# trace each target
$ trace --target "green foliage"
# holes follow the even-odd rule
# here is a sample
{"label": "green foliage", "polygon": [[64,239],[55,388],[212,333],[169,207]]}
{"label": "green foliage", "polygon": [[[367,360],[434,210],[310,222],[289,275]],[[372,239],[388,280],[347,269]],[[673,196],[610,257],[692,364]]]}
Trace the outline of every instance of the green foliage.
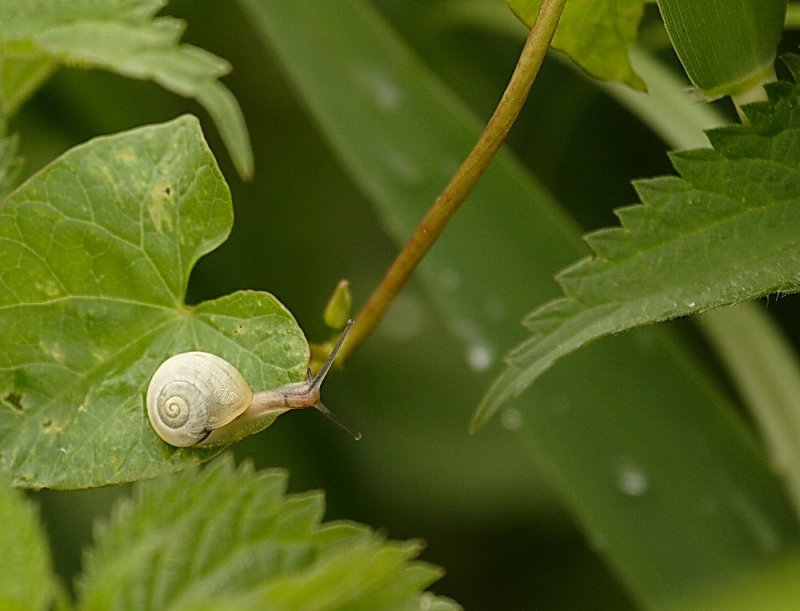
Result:
{"label": "green foliage", "polygon": [[[628,53],[629,46],[636,40],[638,26],[642,16],[645,0],[570,0],[566,4],[553,41],[553,47],[565,52],[579,65],[591,75],[603,79],[622,82],[638,90],[644,90],[644,83],[631,65]],[[540,0],[507,0],[510,7],[528,27],[532,26],[539,9]]]}
{"label": "green foliage", "polygon": [[30,503],[20,494],[9,487],[5,480],[0,487],[0,547],[3,551],[0,555],[0,609],[47,609],[53,595],[50,561],[47,549],[47,544],[41,524]]}
{"label": "green foliage", "polygon": [[[214,450],[176,450],[157,440],[144,417],[143,390],[156,365],[172,352],[197,347],[223,354],[258,388],[303,378],[308,355],[305,341],[287,310],[265,293],[240,292],[191,308],[190,303],[253,285],[277,290],[302,319],[317,321],[333,277],[350,276],[355,304],[362,301],[396,246],[400,248],[476,137],[482,123],[450,89],[484,113],[493,105],[519,45],[486,28],[514,18],[493,0],[472,0],[454,20],[453,2],[345,0],[313,3],[241,0],[244,16],[231,6],[189,1],[174,3],[175,14],[192,15],[192,37],[236,60],[236,86],[266,164],[258,182],[238,189],[236,235],[206,259],[231,231],[231,198],[192,118],[98,140],[75,149],[20,187],[0,216],[0,403],[0,465],[19,485],[76,487],[138,478],[208,460]],[[505,348],[518,340],[522,312],[555,296],[554,272],[587,252],[572,216],[595,226],[608,189],[654,167],[635,165],[659,147],[634,135],[647,133],[595,93],[603,84],[581,80],[560,63],[548,62],[512,143],[570,210],[560,204],[510,151],[502,151],[376,335],[347,371],[334,404],[355,409],[364,442],[324,444],[314,421],[287,417],[284,428],[236,447],[265,464],[291,464],[296,480],[329,488],[335,516],[355,512],[396,532],[422,532],[451,570],[443,591],[470,591],[475,609],[527,607],[559,579],[565,584],[552,608],[621,608],[627,600],[608,578],[585,568],[589,554],[562,521],[570,514],[634,601],[648,608],[712,608],[731,599],[771,609],[791,576],[800,542],[796,516],[779,479],[713,372],[669,328],[638,330],[577,352],[507,407],[497,425],[472,438],[465,435],[465,407],[475,401]],[[451,602],[419,593],[440,571],[414,562],[419,544],[384,542],[362,526],[346,523],[322,525],[319,495],[283,496],[284,476],[259,474],[224,461],[201,473],[194,469],[142,485],[101,530],[80,586],[80,604],[90,608],[454,608]],[[163,3],[138,0],[18,3],[0,2],[9,19],[0,19],[0,77],[6,106],[14,111],[59,64],[105,67],[156,81],[161,74],[178,90],[195,66],[215,84],[226,63],[177,43],[183,24],[154,16]],[[786,171],[759,191],[744,179],[776,178],[775,159],[793,148],[779,128],[755,120],[752,129],[714,132],[715,150],[674,157],[682,177],[643,183],[646,214],[624,211],[623,228],[592,238],[607,264],[584,262],[587,276],[565,276],[569,291],[603,302],[595,272],[612,280],[621,257],[644,259],[614,284],[614,298],[659,283],[651,262],[702,240],[686,233],[697,205],[666,215],[681,197],[708,197],[712,204],[743,195],[769,218],[781,203],[762,199],[790,186]],[[35,166],[69,143],[136,124],[138,108],[162,103],[148,89],[87,71],[60,73],[12,125]],[[627,59],[643,3],[582,3],[569,1],[559,39],[591,73],[641,86]],[[96,508],[92,492],[37,496],[48,504],[59,555],[79,546],[73,525]],[[663,104],[648,118],[669,135],[694,130],[691,113],[674,111],[684,86],[654,87],[642,62],[635,69]],[[748,224],[732,222],[730,266],[752,254],[754,266],[736,287],[764,277],[755,245],[741,249]],[[635,219],[663,233],[628,256]],[[336,327],[347,317],[349,295],[340,290],[324,320]],[[688,279],[699,284],[710,251],[688,260]],[[11,173],[16,156],[9,140],[0,149],[0,168]],[[317,138],[296,102],[302,102],[328,141]],[[138,50],[149,40],[158,48],[150,65]],[[540,481],[543,462],[561,500]],[[793,432],[780,422],[780,443],[791,447]],[[26,33],[22,39],[1,34],[7,25]],[[650,9],[646,26],[652,35],[657,14]],[[788,228],[773,233],[791,247]],[[328,145],[350,177],[336,170]],[[762,389],[774,372],[758,372]],[[774,100],[791,92],[781,84]],[[719,172],[730,161],[739,171]]]}
{"label": "green foliage", "polygon": [[754,88],[759,88],[763,82],[774,79],[773,67],[778,43],[782,32],[787,0],[705,0],[701,2],[688,2],[684,0],[658,0],[658,4],[671,40],[689,78],[702,92],[711,97],[740,94]]}
{"label": "green foliage", "polygon": [[[799,287],[796,271],[800,258],[794,239],[800,227],[797,209],[800,187],[793,169],[800,159],[800,148],[796,145],[800,119],[797,109],[800,86],[783,83],[768,87],[770,102],[744,108],[751,124],[716,129],[707,133],[714,149],[702,149],[671,154],[671,159],[680,177],[664,177],[638,181],[635,185],[643,204],[616,210],[623,226],[590,233],[586,239],[596,254],[563,271],[558,277],[566,297],[550,302],[531,313],[524,322],[533,335],[508,356],[509,368],[499,377],[477,411],[473,426],[481,426],[509,398],[521,392],[558,359],[597,338],[646,324],[778,292],[795,292]],[[800,60],[794,56],[786,60],[796,79],[800,74]]]}
{"label": "green foliage", "polygon": [[201,472],[193,469],[138,485],[132,499],[118,503],[110,523],[96,530],[96,547],[85,556],[85,573],[80,583],[80,609],[231,609],[242,610],[427,609],[456,610],[458,606],[444,599],[437,599],[419,592],[441,576],[441,570],[413,559],[422,551],[419,542],[388,542],[365,527],[351,522],[320,523],[324,500],[320,493],[285,495],[287,475],[279,471],[254,472],[247,464],[235,470],[232,459],[221,459]]}
{"label": "green foliage", "polygon": [[[77,488],[135,480],[209,459],[219,450],[175,449],[159,440],[146,418],[143,394],[155,369],[170,354],[196,349],[217,353],[238,368],[256,391],[304,379],[309,347],[291,315],[268,293],[240,292],[190,308],[183,303],[189,275],[196,261],[224,241],[233,223],[229,191],[193,117],[183,117],[171,122],[98,139],[69,151],[11,194],[0,212],[0,325],[5,331],[0,340],[0,397],[0,465],[19,486]],[[272,422],[260,422],[259,431]]]}
{"label": "green foliage", "polygon": [[[781,488],[746,432],[730,416],[731,405],[694,373],[692,356],[665,334],[648,332],[621,338],[578,355],[539,386],[536,396],[520,397],[502,419],[520,440],[545,460],[569,506],[639,602],[654,607],[713,583],[724,583],[769,560],[776,551],[798,545],[796,521]],[[242,0],[249,17],[280,60],[303,99],[400,247],[476,135],[480,123],[418,59],[384,21],[363,3],[344,0],[316,10],[312,19],[300,5],[274,0]],[[458,341],[437,369],[434,359],[425,362],[434,369],[427,377],[420,367],[408,383],[425,386],[424,405],[417,413],[397,402],[397,415],[383,433],[379,449],[364,462],[391,461],[414,434],[415,444],[434,447],[420,462],[440,466],[449,453],[458,457],[437,486],[449,491],[467,472],[475,490],[503,490],[497,482],[511,481],[515,465],[503,458],[501,442],[475,454],[442,431],[425,435],[441,417],[440,412],[470,404],[476,397],[448,386],[439,403],[428,401],[429,392],[466,367],[470,377],[491,368],[495,352],[518,337],[518,322],[528,301],[549,298],[553,292],[552,275],[567,257],[581,256],[577,229],[508,150],[495,157],[479,185],[420,268],[420,278],[436,306],[430,333],[444,327]],[[392,472],[391,481],[414,487],[422,475],[400,463]],[[406,432],[391,446],[385,441],[395,428]],[[360,31],[359,37],[337,38],[337,32]],[[708,431],[714,431],[714,450],[709,449]],[[444,493],[439,503],[453,504]],[[450,426],[464,426],[460,418]]]}
{"label": "green foliage", "polygon": [[180,95],[195,98],[209,113],[216,123],[240,174],[249,178],[253,168],[252,152],[242,113],[232,93],[217,80],[231,70],[227,62],[197,47],[177,44],[185,28],[183,21],[166,17],[154,18],[154,14],[166,4],[166,0],[123,0],[76,2],[72,0],[40,0],[33,2],[2,0],[0,6],[0,90],[9,114],[48,76],[56,64],[105,69],[133,78],[151,80]]}
{"label": "green foliage", "polygon": [[[361,609],[456,611],[460,607],[448,599],[420,592],[443,575],[440,569],[415,559],[423,549],[419,541],[390,542],[361,524],[343,521],[321,523],[325,500],[321,493],[286,495],[287,474],[274,470],[256,473],[248,463],[236,469],[230,457],[224,457],[201,472],[192,468],[136,486],[132,498],[119,500],[109,521],[95,528],[95,546],[84,555],[85,570],[78,583],[77,609],[99,609],[330,610]],[[0,542],[4,551],[0,558],[0,609],[47,609],[54,595],[46,540],[30,503],[6,485],[0,488]]]}

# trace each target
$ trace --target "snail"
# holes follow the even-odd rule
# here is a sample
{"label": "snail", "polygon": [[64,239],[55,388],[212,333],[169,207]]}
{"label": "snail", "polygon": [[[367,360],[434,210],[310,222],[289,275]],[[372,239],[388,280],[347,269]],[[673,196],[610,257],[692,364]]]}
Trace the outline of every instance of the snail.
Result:
{"label": "snail", "polygon": [[332,351],[317,374],[305,381],[290,383],[278,388],[254,393],[241,373],[227,361],[213,354],[196,351],[183,353],[170,357],[159,366],[151,379],[146,396],[147,411],[151,425],[161,439],[174,446],[181,447],[217,445],[236,440],[243,436],[241,432],[248,424],[259,423],[269,417],[274,418],[291,409],[314,407],[357,440],[361,435],[350,430],[335,418],[331,412],[320,403],[320,388],[353,321],[349,320]]}

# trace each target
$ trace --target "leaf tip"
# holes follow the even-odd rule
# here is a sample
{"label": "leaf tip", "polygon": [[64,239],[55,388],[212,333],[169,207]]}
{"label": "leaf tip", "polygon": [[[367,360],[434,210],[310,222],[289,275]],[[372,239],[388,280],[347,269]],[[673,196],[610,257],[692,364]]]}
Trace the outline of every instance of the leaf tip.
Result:
{"label": "leaf tip", "polygon": [[469,426],[469,430],[470,434],[474,434],[489,422],[499,410],[502,405],[511,397],[519,393],[521,389],[515,384],[516,372],[512,365],[499,375],[486,392],[474,413]]}
{"label": "leaf tip", "polygon": [[484,423],[481,412],[479,408],[473,415],[471,419],[468,427],[468,431],[470,435],[475,435],[482,427]]}

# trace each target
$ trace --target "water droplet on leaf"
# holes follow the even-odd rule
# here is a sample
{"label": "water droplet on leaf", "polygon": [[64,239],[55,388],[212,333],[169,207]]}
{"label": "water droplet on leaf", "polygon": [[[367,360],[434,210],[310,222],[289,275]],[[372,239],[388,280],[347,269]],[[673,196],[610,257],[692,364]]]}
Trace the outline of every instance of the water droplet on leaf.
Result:
{"label": "water droplet on leaf", "polygon": [[617,467],[617,484],[620,491],[624,494],[637,497],[645,494],[649,486],[649,481],[645,472],[631,462],[626,460]]}
{"label": "water droplet on leaf", "polygon": [[517,409],[511,408],[506,408],[501,415],[501,423],[508,431],[517,431],[522,425],[523,420],[521,414]]}
{"label": "water droplet on leaf", "polygon": [[460,275],[457,271],[450,269],[442,270],[439,275],[440,281],[443,289],[451,291],[456,289],[460,286],[461,280]]}
{"label": "water droplet on leaf", "polygon": [[469,366],[473,371],[483,371],[489,368],[494,360],[494,356],[491,350],[487,347],[483,345],[473,345],[468,349],[466,359]]}

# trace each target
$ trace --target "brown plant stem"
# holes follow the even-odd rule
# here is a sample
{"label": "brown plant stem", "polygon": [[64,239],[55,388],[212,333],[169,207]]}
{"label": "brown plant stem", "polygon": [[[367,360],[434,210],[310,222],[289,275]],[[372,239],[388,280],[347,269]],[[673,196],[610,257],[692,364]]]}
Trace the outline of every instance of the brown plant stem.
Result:
{"label": "brown plant stem", "polygon": [[518,116],[541,66],[554,34],[566,0],[542,0],[537,18],[526,41],[517,64],[506,89],[493,114],[475,145],[442,192],[417,226],[412,235],[356,317],[356,323],[339,352],[337,361],[342,362],[370,335],[425,254],[442,232],[450,219],[470,193],[500,147]]}

